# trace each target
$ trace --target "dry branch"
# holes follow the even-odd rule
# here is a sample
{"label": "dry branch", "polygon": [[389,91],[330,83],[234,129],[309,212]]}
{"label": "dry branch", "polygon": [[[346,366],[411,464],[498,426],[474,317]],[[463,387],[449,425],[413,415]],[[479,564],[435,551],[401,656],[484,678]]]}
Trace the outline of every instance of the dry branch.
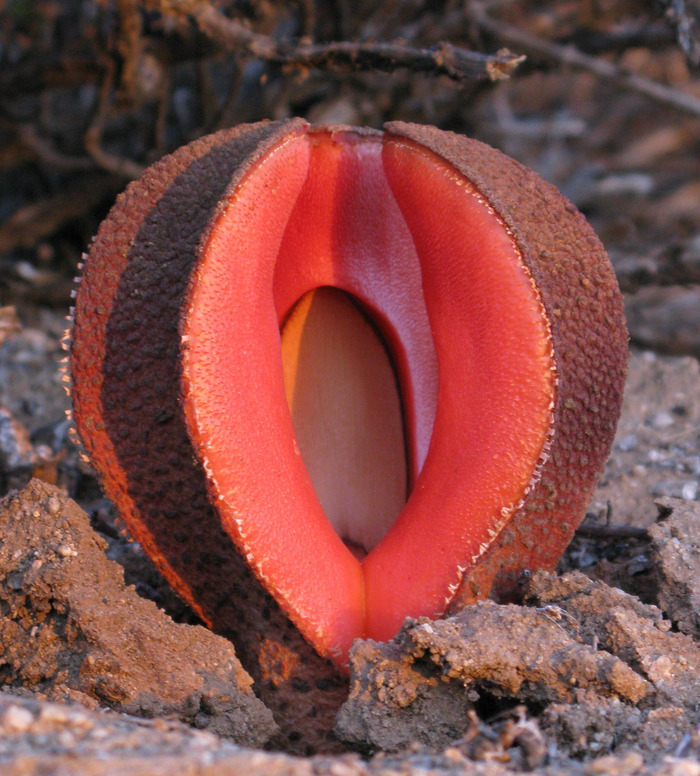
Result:
{"label": "dry branch", "polygon": [[628,525],[614,525],[600,524],[584,522],[576,529],[576,535],[580,537],[607,539],[637,539],[642,540],[648,538],[648,536],[646,528]]}
{"label": "dry branch", "polygon": [[695,68],[700,68],[700,3],[696,0],[664,0],[667,7],[667,13],[675,27],[678,42],[689,64]]}
{"label": "dry branch", "polygon": [[115,184],[101,172],[83,174],[72,186],[46,199],[28,204],[16,211],[0,225],[0,255],[12,252],[18,248],[29,248],[56,232],[62,225],[83,214],[107,197],[112,196]]}
{"label": "dry branch", "polygon": [[32,124],[19,124],[16,129],[20,141],[26,148],[31,149],[38,158],[47,164],[58,169],[73,171],[87,171],[95,168],[95,163],[87,157],[75,157],[64,154],[52,147],[49,141],[38,134],[36,126]]}
{"label": "dry branch", "polygon": [[98,110],[84,137],[85,149],[95,162],[102,168],[123,177],[133,179],[139,178],[145,168],[132,160],[111,154],[103,149],[101,143],[102,137],[111,109],[111,100],[115,77],[115,70],[114,63],[109,60],[106,74],[101,85]]}
{"label": "dry branch", "polygon": [[179,16],[192,16],[201,30],[210,38],[229,49],[236,49],[268,62],[310,69],[340,68],[354,70],[374,70],[392,72],[399,68],[436,75],[446,75],[454,80],[479,79],[497,80],[508,77],[525,58],[504,50],[494,55],[487,55],[443,42],[428,48],[413,47],[401,41],[387,42],[364,42],[344,41],[327,43],[289,42],[279,41],[272,37],[254,32],[238,21],[228,18],[208,2],[200,0],[145,0],[144,5],[150,9]]}
{"label": "dry branch", "polygon": [[589,71],[601,79],[614,82],[617,86],[638,92],[658,102],[700,117],[700,99],[686,93],[631,72],[611,62],[584,54],[572,46],[560,45],[544,39],[504,22],[494,19],[487,14],[483,3],[472,2],[469,6],[469,12],[476,24],[484,30],[510,45],[514,45],[528,53],[566,65]]}

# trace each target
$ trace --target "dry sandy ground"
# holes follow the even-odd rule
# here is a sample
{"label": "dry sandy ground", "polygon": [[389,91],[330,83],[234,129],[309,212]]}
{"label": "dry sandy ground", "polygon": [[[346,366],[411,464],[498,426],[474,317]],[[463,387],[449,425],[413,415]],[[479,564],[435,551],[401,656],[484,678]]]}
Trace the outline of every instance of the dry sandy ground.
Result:
{"label": "dry sandy ground", "polygon": [[[323,715],[307,720],[291,743],[257,697],[229,642],[201,628],[165,588],[136,545],[127,543],[111,510],[68,441],[69,424],[62,419],[67,403],[57,366],[60,321],[45,314],[41,325],[13,333],[0,349],[0,469],[9,493],[0,503],[0,673],[5,691],[0,696],[0,768],[7,774],[260,774],[541,773],[700,774],[700,454],[700,379],[697,361],[638,354],[632,358],[626,401],[614,449],[584,525],[562,562],[559,575],[535,573],[528,582],[521,605],[479,604],[446,621],[410,620],[391,644],[358,643],[353,651],[349,695],[330,731]],[[297,753],[320,733],[330,753],[301,758],[268,751],[279,746]],[[295,688],[306,704],[325,691],[321,682]],[[179,623],[136,592],[157,600]]]}

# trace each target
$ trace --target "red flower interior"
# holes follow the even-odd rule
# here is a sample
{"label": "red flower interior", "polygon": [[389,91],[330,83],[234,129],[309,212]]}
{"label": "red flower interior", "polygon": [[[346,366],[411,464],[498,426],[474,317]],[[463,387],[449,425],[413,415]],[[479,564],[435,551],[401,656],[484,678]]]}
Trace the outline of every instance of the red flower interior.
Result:
{"label": "red flower interior", "polygon": [[533,486],[547,452],[556,382],[551,334],[541,299],[508,228],[469,181],[447,162],[411,140],[387,135],[326,130],[293,132],[257,161],[223,201],[206,237],[190,286],[182,332],[185,411],[190,438],[205,469],[223,525],[255,572],[317,650],[342,663],[354,638],[390,639],[406,616],[441,615],[457,590],[464,571],[483,555]]}

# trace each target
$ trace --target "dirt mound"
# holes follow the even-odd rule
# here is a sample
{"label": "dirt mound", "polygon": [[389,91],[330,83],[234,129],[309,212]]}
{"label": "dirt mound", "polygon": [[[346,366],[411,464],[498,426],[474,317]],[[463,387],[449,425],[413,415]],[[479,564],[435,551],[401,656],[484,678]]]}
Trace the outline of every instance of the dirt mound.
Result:
{"label": "dirt mound", "polygon": [[[36,481],[0,501],[0,677],[7,693],[0,696],[0,770],[17,775],[68,769],[72,774],[123,773],[309,773],[362,774],[419,773],[502,774],[534,769],[539,774],[623,773],[697,776],[700,753],[700,663],[698,631],[700,505],[690,499],[659,498],[659,520],[634,527],[599,522],[607,495],[627,514],[627,497],[652,496],[672,469],[692,475],[697,367],[689,360],[637,357],[632,364],[632,386],[615,448],[587,522],[572,544],[561,567],[587,571],[532,575],[521,606],[481,603],[446,621],[410,621],[390,644],[360,643],[355,647],[351,694],[337,719],[336,732],[356,754],[301,759],[234,749],[231,740],[253,747],[280,744],[270,714],[254,696],[229,643],[197,625],[176,624],[124,582],[124,576],[180,619],[192,621],[133,543],[124,541],[117,518],[93,487],[87,490],[95,532],[84,512],[58,488]],[[670,431],[656,428],[666,403],[674,420]],[[106,708],[157,719],[152,722],[107,713]],[[306,700],[311,687],[299,684],[294,691]],[[120,559],[126,571],[105,558],[106,542],[109,556]],[[87,472],[69,481],[87,483]],[[321,736],[333,737],[333,731],[322,726]],[[640,427],[634,418],[653,418]]]}
{"label": "dirt mound", "polygon": [[7,688],[38,693],[42,698],[79,700],[94,709],[101,705],[146,717],[174,717],[251,746],[261,746],[277,730],[270,713],[252,693],[252,680],[242,669],[229,642],[198,626],[177,625],[154,605],[124,585],[122,569],[104,556],[105,544],[91,528],[87,514],[53,487],[35,480],[22,492],[9,495],[0,504],[0,650],[0,679]]}

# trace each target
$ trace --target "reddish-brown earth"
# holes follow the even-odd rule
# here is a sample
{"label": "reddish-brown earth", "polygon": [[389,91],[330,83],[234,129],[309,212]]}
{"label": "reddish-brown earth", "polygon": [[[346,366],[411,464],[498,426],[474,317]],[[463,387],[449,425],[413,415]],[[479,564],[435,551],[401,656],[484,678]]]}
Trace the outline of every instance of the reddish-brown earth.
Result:
{"label": "reddish-brown earth", "polygon": [[[634,348],[622,418],[610,460],[589,507],[589,525],[577,534],[560,566],[634,595],[636,600],[571,578],[539,588],[517,622],[521,631],[533,617],[595,661],[615,659],[654,689],[638,702],[599,689],[579,699],[532,704],[529,684],[505,698],[502,684],[486,685],[495,660],[532,671],[513,638],[491,645],[492,661],[474,666],[468,692],[461,692],[457,680],[441,681],[429,648],[421,659],[402,643],[402,671],[414,684],[396,684],[397,698],[417,687],[422,708],[443,712],[449,736],[459,727],[457,708],[469,717],[461,735],[448,745],[413,744],[402,752],[302,758],[245,747],[170,718],[148,720],[112,711],[80,689],[73,695],[98,709],[50,701],[22,685],[22,667],[9,671],[0,700],[0,772],[4,774],[162,774],[170,776],[237,774],[477,774],[499,776],[533,765],[536,775],[699,776],[700,738],[691,691],[697,686],[698,496],[700,489],[700,383],[696,358],[668,358],[660,354],[699,355],[700,117],[691,103],[700,97],[698,73],[684,56],[665,8],[688,9],[698,4],[620,0],[613,2],[399,3],[216,3],[254,29],[286,39],[300,31],[316,40],[389,41],[397,36],[418,47],[442,41],[492,52],[503,46],[529,57],[508,81],[460,83],[402,69],[389,73],[279,67],[229,47],[197,27],[185,3],[157,3],[166,14],[130,14],[136,3],[111,4],[62,0],[4,3],[0,28],[2,130],[0,144],[0,304],[18,306],[20,330],[0,311],[0,380],[0,487],[22,491],[31,473],[57,485],[79,503],[138,593],[151,598],[181,623],[197,621],[159,578],[100,493],[92,473],[67,441],[66,401],[57,364],[76,263],[128,176],[168,151],[215,128],[271,117],[302,115],[313,123],[381,126],[387,120],[416,121],[465,132],[507,152],[559,187],[588,217],[612,258],[622,284]],[[372,720],[390,719],[396,737],[426,734],[410,721],[410,705],[398,710],[368,696],[361,712]],[[585,54],[592,64],[619,70],[606,78],[546,50],[551,44]],[[44,632],[34,609],[19,640],[1,646],[27,655],[33,626]],[[636,88],[635,79],[659,85],[681,103],[659,102]],[[541,47],[509,38],[502,23],[513,25]],[[486,6],[496,25],[487,29],[474,18]],[[118,606],[108,595],[100,604],[103,615]],[[312,709],[305,683],[296,694]],[[370,749],[377,724],[359,746]],[[24,592],[10,589],[2,598],[15,601]],[[55,551],[45,561],[68,565]],[[52,657],[38,675],[52,674]],[[686,42],[693,42],[693,26],[685,28]],[[55,654],[67,653],[58,640]]]}
{"label": "reddish-brown earth", "polygon": [[[3,582],[0,586],[3,694],[0,700],[0,765],[10,774],[30,774],[68,767],[76,774],[127,773],[260,773],[413,773],[514,773],[533,768],[539,773],[652,773],[696,776],[700,744],[700,649],[697,642],[698,568],[700,511],[691,500],[660,498],[660,518],[646,536],[624,540],[578,535],[563,564],[584,566],[587,573],[536,574],[529,582],[522,606],[481,603],[448,620],[408,622],[392,644],[358,643],[352,654],[351,693],[335,724],[336,744],[371,759],[342,755],[298,759],[232,748],[231,739],[253,748],[275,734],[270,718],[254,698],[227,641],[194,625],[176,624],[122,582],[122,572],[103,556],[106,541],[90,528],[87,516],[54,487],[37,481],[1,501]],[[621,503],[639,487],[624,475],[627,422],[646,405],[663,412],[667,376],[675,375],[674,405],[685,407],[675,431],[691,434],[698,403],[698,369],[693,361],[638,357],[632,360],[633,385],[647,387],[628,396],[617,441],[599,497],[613,489]],[[152,594],[163,587],[135,545],[125,544],[102,505],[97,515],[111,547],[109,553],[125,561],[128,579]],[[637,460],[648,460],[651,449],[679,456],[672,446],[644,447],[638,439]],[[643,600],[591,577],[606,578],[642,592]],[[157,719],[152,722],[95,712],[106,708]],[[156,595],[182,619],[183,612],[164,593]],[[178,718],[205,732],[157,718]],[[298,684],[299,697],[313,695],[312,689]]]}

